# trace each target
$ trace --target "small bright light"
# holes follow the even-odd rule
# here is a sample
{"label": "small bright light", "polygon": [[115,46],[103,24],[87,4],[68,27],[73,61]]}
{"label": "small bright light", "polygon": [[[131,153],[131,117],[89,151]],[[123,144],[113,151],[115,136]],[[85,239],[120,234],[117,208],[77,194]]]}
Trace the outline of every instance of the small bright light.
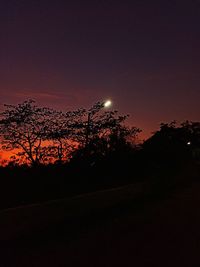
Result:
{"label": "small bright light", "polygon": [[189,141],[188,140],[187,145],[191,145],[191,142]]}
{"label": "small bright light", "polygon": [[104,106],[105,107],[110,107],[112,103],[110,100],[106,100],[108,101],[105,101]]}

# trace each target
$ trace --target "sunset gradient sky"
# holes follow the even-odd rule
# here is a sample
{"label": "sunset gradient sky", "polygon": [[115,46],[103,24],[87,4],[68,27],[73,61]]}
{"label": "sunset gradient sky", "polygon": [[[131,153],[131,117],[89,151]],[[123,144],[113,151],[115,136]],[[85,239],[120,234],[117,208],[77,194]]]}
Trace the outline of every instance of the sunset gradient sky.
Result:
{"label": "sunset gradient sky", "polygon": [[103,100],[109,98],[113,100],[115,108],[121,113],[130,114],[130,122],[144,130],[144,136],[148,136],[153,131],[158,129],[160,122],[165,122],[173,120],[200,120],[200,0],[179,1],[173,0],[160,1],[148,0],[100,0],[80,0],[66,1],[58,0],[54,1],[48,0],[1,0],[0,15],[0,107],[1,111],[4,103],[19,103],[30,97],[37,100],[39,104],[65,110],[91,106],[96,101]]}

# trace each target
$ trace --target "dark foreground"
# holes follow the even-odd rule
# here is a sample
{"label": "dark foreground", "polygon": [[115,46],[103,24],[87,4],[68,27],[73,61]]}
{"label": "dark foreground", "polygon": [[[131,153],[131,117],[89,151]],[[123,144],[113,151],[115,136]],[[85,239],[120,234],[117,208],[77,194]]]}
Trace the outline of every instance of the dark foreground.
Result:
{"label": "dark foreground", "polygon": [[145,266],[182,266],[200,266],[200,182],[195,181],[190,185],[172,193],[166,197],[160,197],[156,199],[152,199],[148,198],[141,201],[137,206],[134,202],[116,206],[106,211],[101,211],[100,214],[91,214],[88,216],[74,219],[70,222],[65,222],[40,232],[22,238],[14,241],[7,241],[1,242],[1,251],[0,266],[3,267],[11,266],[16,267],[73,266],[71,267],[80,266]]}

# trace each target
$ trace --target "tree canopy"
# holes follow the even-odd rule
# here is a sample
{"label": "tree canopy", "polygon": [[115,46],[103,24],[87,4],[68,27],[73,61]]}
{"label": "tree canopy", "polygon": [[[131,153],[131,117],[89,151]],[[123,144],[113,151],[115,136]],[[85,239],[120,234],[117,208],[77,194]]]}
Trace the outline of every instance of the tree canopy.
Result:
{"label": "tree canopy", "polygon": [[82,108],[74,111],[66,111],[68,112],[59,111],[45,107],[40,107],[36,105],[35,101],[31,100],[27,100],[20,104],[16,105],[5,105],[5,109],[0,115],[0,131],[2,148],[5,150],[18,150],[14,159],[18,163],[27,163],[33,165],[43,164],[56,161],[61,163],[69,160],[75,151],[82,151],[84,156],[88,156],[92,154],[103,156],[110,151],[115,151],[120,144],[125,146],[131,143],[140,130],[135,127],[128,127],[125,123],[128,116],[119,116],[117,111],[110,110],[104,110],[103,103],[99,102],[95,104],[88,110]]}

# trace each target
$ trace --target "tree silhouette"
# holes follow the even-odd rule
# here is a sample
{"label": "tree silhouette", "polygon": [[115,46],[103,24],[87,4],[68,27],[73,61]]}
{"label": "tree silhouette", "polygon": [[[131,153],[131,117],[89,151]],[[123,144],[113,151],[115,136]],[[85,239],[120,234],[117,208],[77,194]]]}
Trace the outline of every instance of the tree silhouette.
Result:
{"label": "tree silhouette", "polygon": [[15,106],[16,105],[5,105],[5,111],[1,113],[0,128],[3,149],[7,150],[20,149],[16,156],[19,156],[21,160],[31,163],[33,165],[37,165],[44,161],[47,155],[48,147],[44,145],[44,141],[46,141],[52,120],[51,119],[52,115],[54,111],[48,108],[41,108],[35,105],[35,103],[33,100],[29,100]]}
{"label": "tree silhouette", "polygon": [[89,110],[82,110],[81,117],[79,117],[79,123],[77,123],[77,128],[78,130],[76,134],[77,141],[79,144],[79,150],[75,151],[75,157],[80,157],[86,160],[91,159],[100,158],[107,155],[111,152],[118,150],[120,148],[130,145],[135,139],[135,138],[140,131],[137,127],[128,127],[125,122],[129,115],[122,116],[118,115],[118,111],[104,111],[104,104],[100,102],[96,102]]}
{"label": "tree silhouette", "polygon": [[128,116],[122,116],[118,115],[118,111],[112,111],[104,110],[104,103],[98,102],[92,106],[89,110],[84,109],[80,109],[73,111],[63,112],[44,107],[38,107],[33,100],[29,100],[17,105],[5,105],[5,110],[1,113],[0,126],[0,131],[2,144],[2,148],[6,150],[18,150],[16,156],[11,157],[12,162],[22,163],[26,162],[32,165],[45,164],[52,162],[56,162],[61,163],[65,162],[77,154],[82,155],[86,160],[92,158],[103,157],[112,152],[122,150],[131,143],[130,141],[138,134],[139,129],[135,127],[128,127],[125,123]]}
{"label": "tree silhouette", "polygon": [[48,133],[47,138],[51,143],[51,145],[49,145],[49,155],[50,155],[55,159],[57,163],[62,163],[68,160],[71,156],[71,155],[77,147],[78,143],[77,144],[79,138],[76,136],[79,135],[80,121],[81,116],[83,111],[81,109],[74,111],[69,111],[65,113],[63,112],[54,111],[52,114],[52,118],[50,126]]}
{"label": "tree silhouette", "polygon": [[180,124],[180,125],[174,121],[170,123],[162,123],[159,130],[155,132],[153,136],[144,142],[143,147],[145,151],[149,157],[151,161],[157,162],[159,164],[176,164],[182,162],[191,158],[199,153],[200,145],[200,122],[191,122],[187,121]]}

